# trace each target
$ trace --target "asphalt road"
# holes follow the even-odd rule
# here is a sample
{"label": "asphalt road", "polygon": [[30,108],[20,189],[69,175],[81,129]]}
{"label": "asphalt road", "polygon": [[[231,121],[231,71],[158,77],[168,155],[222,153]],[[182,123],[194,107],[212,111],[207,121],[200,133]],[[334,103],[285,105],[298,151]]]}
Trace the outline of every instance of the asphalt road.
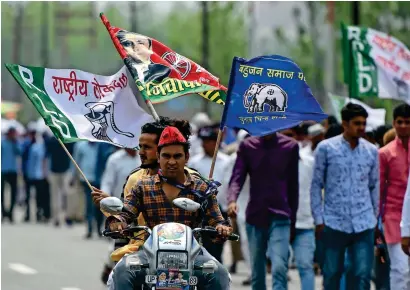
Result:
{"label": "asphalt road", "polygon": [[[19,208],[15,218],[15,224],[11,225],[7,221],[2,224],[1,234],[1,288],[7,290],[101,290],[105,288],[100,279],[101,271],[110,245],[107,240],[95,237],[91,240],[84,240],[85,225],[76,225],[70,228],[66,225],[56,228],[51,224],[22,223],[23,215]],[[241,261],[238,267],[238,273],[233,275],[233,284],[231,289],[240,290],[248,290],[251,288],[241,286],[241,282],[247,277],[249,271]],[[297,272],[292,270],[290,274],[289,290],[301,289]],[[224,254],[226,264],[230,265],[229,251],[226,247]],[[316,289],[320,289],[321,279],[316,277],[317,283]],[[270,290],[271,279],[268,275],[267,284]]]}

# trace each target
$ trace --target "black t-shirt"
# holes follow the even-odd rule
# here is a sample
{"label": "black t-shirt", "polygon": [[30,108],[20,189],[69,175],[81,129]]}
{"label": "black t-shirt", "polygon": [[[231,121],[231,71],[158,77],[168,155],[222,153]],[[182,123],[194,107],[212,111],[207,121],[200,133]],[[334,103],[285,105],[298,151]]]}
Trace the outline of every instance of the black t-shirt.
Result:
{"label": "black t-shirt", "polygon": [[[50,168],[51,172],[56,173],[62,173],[66,172],[69,168],[70,166],[70,162],[71,162],[68,156],[58,141],[55,137],[52,137],[47,140],[46,145],[47,151],[47,155],[50,159]],[[74,143],[66,143],[65,145],[69,152],[72,153],[73,149]]]}

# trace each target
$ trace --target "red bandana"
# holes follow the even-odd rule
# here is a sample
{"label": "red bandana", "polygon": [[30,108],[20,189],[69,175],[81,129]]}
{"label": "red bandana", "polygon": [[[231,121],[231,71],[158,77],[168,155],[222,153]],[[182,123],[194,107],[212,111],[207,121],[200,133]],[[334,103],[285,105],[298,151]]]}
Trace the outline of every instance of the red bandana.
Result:
{"label": "red bandana", "polygon": [[160,137],[159,143],[158,146],[163,146],[169,144],[180,143],[184,143],[188,142],[186,140],[181,133],[177,128],[172,126],[167,126],[163,131]]}

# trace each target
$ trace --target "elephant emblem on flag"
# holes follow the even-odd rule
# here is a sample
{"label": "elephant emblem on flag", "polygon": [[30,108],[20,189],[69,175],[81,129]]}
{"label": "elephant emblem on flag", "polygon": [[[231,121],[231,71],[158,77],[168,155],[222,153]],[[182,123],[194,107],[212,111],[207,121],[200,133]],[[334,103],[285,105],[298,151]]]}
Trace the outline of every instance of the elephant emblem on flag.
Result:
{"label": "elephant emblem on flag", "polygon": [[96,139],[104,141],[113,142],[111,138],[116,134],[123,135],[129,138],[133,138],[135,135],[129,132],[124,132],[119,129],[116,125],[114,119],[114,103],[110,101],[106,102],[89,102],[84,105],[91,110],[84,116],[93,124],[92,134]]}
{"label": "elephant emblem on flag", "polygon": [[266,84],[252,83],[245,93],[243,97],[243,104],[248,113],[264,113],[266,104],[269,108],[269,112],[285,112],[287,107],[288,97],[287,93],[280,87],[274,84]]}

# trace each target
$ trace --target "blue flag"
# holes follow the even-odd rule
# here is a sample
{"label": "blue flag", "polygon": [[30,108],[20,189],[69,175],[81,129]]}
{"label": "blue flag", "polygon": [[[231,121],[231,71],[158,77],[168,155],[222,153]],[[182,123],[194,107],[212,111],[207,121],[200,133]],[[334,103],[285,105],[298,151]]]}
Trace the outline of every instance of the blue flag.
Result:
{"label": "blue flag", "polygon": [[244,129],[254,136],[262,136],[293,127],[304,121],[310,120],[319,122],[327,117],[312,94],[311,90],[307,84],[303,72],[291,59],[278,55],[256,57],[250,60],[234,57],[230,77],[227,96],[220,128],[227,127]]}

